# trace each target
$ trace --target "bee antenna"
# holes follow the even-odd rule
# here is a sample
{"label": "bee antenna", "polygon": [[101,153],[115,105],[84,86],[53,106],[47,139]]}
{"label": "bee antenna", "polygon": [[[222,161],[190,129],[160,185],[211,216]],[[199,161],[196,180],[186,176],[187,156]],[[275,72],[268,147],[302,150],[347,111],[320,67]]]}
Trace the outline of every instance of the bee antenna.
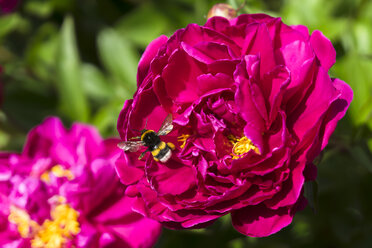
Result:
{"label": "bee antenna", "polygon": [[133,129],[131,128],[132,131],[139,132],[140,133],[142,131],[135,129]]}
{"label": "bee antenna", "polygon": [[140,133],[144,130],[146,129],[147,125],[148,118],[147,117],[145,124],[145,126],[143,130],[141,130],[130,128],[132,131],[135,131]]}

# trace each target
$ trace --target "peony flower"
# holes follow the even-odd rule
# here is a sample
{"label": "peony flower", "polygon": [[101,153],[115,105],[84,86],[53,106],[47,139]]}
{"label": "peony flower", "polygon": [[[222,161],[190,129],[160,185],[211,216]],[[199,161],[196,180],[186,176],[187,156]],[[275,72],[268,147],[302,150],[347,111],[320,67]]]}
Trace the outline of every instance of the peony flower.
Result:
{"label": "peony flower", "polygon": [[24,149],[21,154],[9,153],[0,154],[0,171],[1,236],[0,241],[1,247],[49,247],[53,248],[64,247],[151,247],[160,235],[161,227],[159,223],[132,211],[134,199],[124,196],[125,187],[120,183],[115,171],[114,164],[120,152],[117,147],[117,140],[113,139],[103,140],[94,128],[83,124],[74,123],[69,131],[65,129],[58,118],[49,118],[29,133]]}
{"label": "peony flower", "polygon": [[303,193],[304,182],[316,178],[316,167],[311,163],[326,145],[339,120],[343,117],[352,99],[352,89],[340,79],[331,79],[327,72],[335,62],[335,50],[329,40],[318,30],[310,34],[305,26],[287,26],[279,19],[263,14],[246,14],[230,20],[220,17],[213,17],[203,26],[192,24],[175,32],[170,38],[162,36],[150,43],[139,62],[137,78],[137,90],[132,99],[126,101],[118,119],[117,127],[121,137],[125,141],[139,135],[137,129],[143,129],[147,122],[147,128],[157,131],[168,114],[173,116],[173,130],[167,136],[161,136],[162,141],[174,143],[175,149],[167,163],[155,162],[150,153],[141,160],[137,159],[146,147],[136,152],[123,152],[116,165],[121,181],[127,186],[126,195],[135,199],[135,211],[161,222],[169,228],[195,228],[207,226],[218,218],[230,213],[233,226],[243,234],[257,237],[270,235],[290,224],[296,211],[303,208],[306,203]]}
{"label": "peony flower", "polygon": [[1,12],[3,13],[7,13],[11,12],[16,8],[18,4],[18,0],[0,0],[0,14]]}

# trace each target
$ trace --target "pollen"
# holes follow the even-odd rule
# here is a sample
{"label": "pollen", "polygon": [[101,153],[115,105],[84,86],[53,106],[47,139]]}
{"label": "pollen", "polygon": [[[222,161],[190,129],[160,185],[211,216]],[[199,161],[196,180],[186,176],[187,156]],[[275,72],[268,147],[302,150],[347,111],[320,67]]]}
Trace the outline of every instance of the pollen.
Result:
{"label": "pollen", "polygon": [[36,233],[34,237],[31,241],[31,246],[34,248],[39,248],[43,247],[48,248],[59,248],[63,247],[66,242],[72,238],[72,237],[80,232],[80,226],[78,221],[79,213],[74,209],[68,205],[70,204],[62,203],[54,207],[54,208],[51,212],[51,220],[45,220],[42,225]]}
{"label": "pollen", "polygon": [[65,177],[69,180],[73,180],[74,178],[74,177],[73,173],[69,170],[65,169],[60,165],[56,165],[52,167],[51,170],[44,172],[40,177],[41,180],[48,183],[50,182],[50,173],[54,175],[55,177],[59,177],[60,178]]}
{"label": "pollen", "polygon": [[74,178],[74,176],[70,170],[64,169],[63,168],[61,165],[55,165],[51,170],[52,174],[53,174],[57,177],[65,177],[69,180],[75,179]]}
{"label": "pollen", "polygon": [[231,156],[232,154],[232,159],[238,159],[242,157],[251,150],[252,150],[258,154],[260,154],[258,147],[255,146],[250,139],[249,140],[246,136],[242,136],[244,137],[238,139],[232,135],[229,135],[228,138],[232,145],[232,151]]}
{"label": "pollen", "polygon": [[79,213],[64,202],[66,200],[62,197],[57,197],[58,201],[51,211],[51,218],[44,221],[42,225],[39,224],[31,219],[29,215],[26,211],[14,206],[11,206],[11,212],[8,218],[10,222],[17,225],[17,229],[22,238],[31,238],[31,248],[63,248],[67,242],[80,232],[80,225],[78,221]]}
{"label": "pollen", "polygon": [[17,229],[22,238],[26,238],[30,236],[32,231],[33,230],[38,228],[38,223],[32,220],[31,221],[29,214],[25,211],[15,206],[11,206],[10,209],[10,213],[8,217],[9,222],[13,223],[13,224],[17,225]]}
{"label": "pollen", "polygon": [[51,182],[50,181],[50,176],[48,171],[47,171],[43,173],[40,177],[41,180],[47,183]]}
{"label": "pollen", "polygon": [[178,142],[182,142],[182,145],[181,143],[180,147],[182,150],[185,146],[187,139],[191,136],[188,134],[183,134],[179,136],[178,135],[177,140]]}

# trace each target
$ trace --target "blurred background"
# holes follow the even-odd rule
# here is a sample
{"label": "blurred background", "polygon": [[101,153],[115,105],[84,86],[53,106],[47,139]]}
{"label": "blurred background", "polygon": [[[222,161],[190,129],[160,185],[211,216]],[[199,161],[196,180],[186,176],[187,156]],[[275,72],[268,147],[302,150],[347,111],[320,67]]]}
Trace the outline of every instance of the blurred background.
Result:
{"label": "blurred background", "polygon": [[[58,115],[67,126],[75,120],[95,125],[104,137],[117,136],[116,121],[125,100],[132,97],[135,90],[137,64],[142,53],[149,42],[162,34],[170,35],[177,29],[185,27],[189,23],[205,24],[207,12],[213,4],[224,1],[200,0],[20,0],[14,12],[0,16],[0,65],[4,68],[0,78],[3,97],[0,109],[0,150],[12,150],[21,151],[27,132],[49,115]],[[179,231],[164,230],[156,248],[185,247],[221,247],[234,248],[251,247],[255,248],[318,247],[336,248],[349,247],[372,247],[372,40],[372,1],[366,0],[247,0],[245,6],[239,13],[256,13],[261,12],[281,17],[286,24],[304,24],[312,31],[318,29],[331,39],[337,51],[337,62],[330,72],[332,77],[337,77],[349,83],[354,91],[354,99],[346,117],[340,122],[326,149],[317,160],[318,170],[317,182],[307,184],[304,189],[311,204],[304,211],[297,213],[292,224],[278,233],[267,238],[252,238],[243,236],[232,228],[229,215],[223,218],[207,229]],[[237,8],[244,0],[228,0],[230,5]]]}

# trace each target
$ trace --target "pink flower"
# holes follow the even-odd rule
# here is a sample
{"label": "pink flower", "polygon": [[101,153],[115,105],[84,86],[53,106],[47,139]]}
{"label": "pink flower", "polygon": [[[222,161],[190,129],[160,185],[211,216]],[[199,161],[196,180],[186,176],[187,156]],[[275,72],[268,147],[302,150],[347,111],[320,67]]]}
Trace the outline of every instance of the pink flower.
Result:
{"label": "pink flower", "polygon": [[120,183],[114,168],[114,164],[120,152],[117,147],[117,140],[111,139],[103,140],[94,128],[83,124],[73,124],[70,130],[66,130],[58,118],[48,118],[39,126],[30,131],[22,154],[6,153],[0,155],[0,203],[3,207],[0,214],[1,228],[0,244],[15,245],[23,243],[25,247],[92,247],[151,247],[160,235],[161,227],[158,222],[145,218],[141,215],[132,211],[134,199],[124,196],[125,187]]}
{"label": "pink flower", "polygon": [[196,228],[206,226],[221,216],[231,213],[233,226],[241,233],[251,236],[267,236],[290,224],[296,211],[304,207],[306,203],[303,193],[304,181],[315,179],[316,169],[312,161],[326,145],[337,123],[344,115],[352,99],[352,89],[340,79],[331,79],[328,75],[328,70],[335,62],[335,51],[330,41],[319,31],[314,31],[310,36],[305,26],[287,26],[279,19],[262,14],[240,15],[230,21],[221,17],[210,18],[203,27],[192,23],[169,38],[162,36],[150,43],[139,62],[137,79],[138,89],[131,100],[126,101],[118,120],[118,130],[123,141],[139,134],[132,129],[142,129],[148,119],[147,129],[158,130],[165,117],[171,112],[173,119],[173,131],[161,139],[166,142],[173,142],[176,147],[170,160],[165,163],[156,162],[150,154],[140,161],[136,159],[144,149],[137,152],[124,152],[116,166],[122,182],[127,185],[126,195],[135,198],[135,210],[160,222],[171,228]]}
{"label": "pink flower", "polygon": [[18,0],[0,0],[0,14],[1,12],[3,13],[7,13],[11,12],[16,8],[18,4]]}

